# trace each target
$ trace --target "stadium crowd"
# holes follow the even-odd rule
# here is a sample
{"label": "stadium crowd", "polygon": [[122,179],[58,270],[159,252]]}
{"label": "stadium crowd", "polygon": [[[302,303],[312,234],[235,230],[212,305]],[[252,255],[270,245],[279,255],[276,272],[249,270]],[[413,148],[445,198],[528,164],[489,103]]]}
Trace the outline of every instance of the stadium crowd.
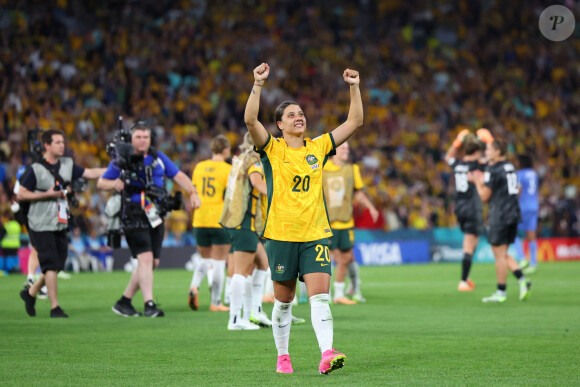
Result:
{"label": "stadium crowd", "polygon": [[[528,1],[523,8],[519,2],[435,1],[423,6],[400,0],[378,1],[365,0],[337,2],[277,1],[229,1],[227,5],[203,0],[142,2],[132,1],[0,1],[0,101],[2,108],[0,131],[0,214],[10,210],[10,197],[17,169],[27,161],[26,132],[33,128],[55,128],[65,131],[68,150],[82,166],[95,167],[107,165],[106,145],[113,139],[117,116],[154,121],[157,147],[190,177],[196,163],[211,156],[208,143],[218,132],[226,135],[235,150],[246,130],[243,113],[252,82],[250,69],[266,59],[275,70],[262,94],[261,122],[274,134],[274,107],[279,101],[300,96],[297,102],[304,106],[311,138],[343,122],[348,111],[349,96],[339,75],[345,67],[357,68],[364,76],[361,86],[365,111],[365,123],[351,143],[353,161],[359,163],[368,194],[382,214],[376,223],[361,206],[356,214],[357,226],[392,230],[404,227],[419,229],[454,226],[452,174],[442,157],[459,130],[485,128],[509,141],[510,158],[521,152],[532,153],[540,179],[540,236],[579,235],[580,137],[580,45],[568,42],[551,42],[540,35],[536,18],[546,5],[543,1]],[[106,193],[90,189],[80,196],[79,225],[86,232],[104,233]],[[173,211],[168,227],[173,243],[179,243],[191,225],[190,210]]]}

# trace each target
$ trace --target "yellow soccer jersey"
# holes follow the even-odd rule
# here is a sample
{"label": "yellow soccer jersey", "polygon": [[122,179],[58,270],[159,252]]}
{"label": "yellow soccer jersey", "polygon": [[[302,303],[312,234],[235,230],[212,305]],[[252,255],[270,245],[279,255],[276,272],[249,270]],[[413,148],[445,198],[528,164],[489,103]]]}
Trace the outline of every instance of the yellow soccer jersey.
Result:
{"label": "yellow soccer jersey", "polygon": [[266,222],[263,234],[265,238],[281,241],[298,242],[308,242],[332,236],[325,204],[322,185],[322,169],[329,156],[336,147],[332,135],[328,133],[312,140],[307,137],[304,141],[304,146],[300,148],[289,148],[283,138],[274,138],[270,135],[267,142],[258,152],[261,158],[268,190],[268,206]]}
{"label": "yellow soccer jersey", "polygon": [[[353,163],[353,180],[354,190],[359,190],[364,188],[364,183],[361,175],[359,166]],[[347,222],[335,221],[331,223],[331,228],[337,230],[341,230],[345,229],[354,228],[355,224],[354,219],[351,215],[351,219]],[[327,164],[324,167],[324,171],[335,172],[333,171],[338,171],[342,168],[334,164],[332,160],[329,160]],[[342,184],[345,186],[345,182],[343,180]]]}
{"label": "yellow soccer jersey", "polygon": [[192,181],[200,197],[202,205],[194,212],[193,227],[217,228],[221,228],[219,222],[223,207],[224,201],[224,192],[227,186],[228,176],[232,166],[224,161],[218,161],[206,160],[197,164],[193,172]]}
{"label": "yellow soccer jersey", "polygon": [[[252,187],[250,195],[250,200],[252,201],[248,204],[252,207],[248,209],[252,217],[251,220],[251,230],[256,232],[254,221],[257,210],[257,206],[262,204],[260,203],[264,201],[265,196],[260,194],[260,193],[257,189]],[[247,173],[248,179],[252,173],[256,172],[263,176],[263,172],[262,167],[260,162],[256,162],[250,166]],[[264,210],[263,205],[260,209]]]}

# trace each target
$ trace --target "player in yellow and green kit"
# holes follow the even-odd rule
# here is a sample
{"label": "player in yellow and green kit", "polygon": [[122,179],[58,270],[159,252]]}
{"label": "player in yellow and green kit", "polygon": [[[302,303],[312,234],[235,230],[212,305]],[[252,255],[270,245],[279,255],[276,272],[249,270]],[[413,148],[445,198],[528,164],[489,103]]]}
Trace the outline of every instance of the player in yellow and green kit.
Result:
{"label": "player in yellow and green kit", "polygon": [[271,322],[262,310],[262,298],[265,279],[267,275],[268,264],[265,250],[259,239],[257,232],[261,232],[263,222],[261,212],[261,197],[266,194],[266,184],[263,179],[261,166],[258,154],[253,151],[254,144],[247,132],[240,147],[241,152],[239,156],[234,157],[225,195],[225,200],[220,220],[220,224],[226,229],[231,241],[233,253],[233,258],[230,262],[233,272],[229,290],[230,294],[230,318],[228,324],[228,330],[255,330],[262,326],[271,326]]}
{"label": "player in yellow and green kit", "polygon": [[193,172],[192,181],[202,201],[202,206],[195,211],[193,219],[194,234],[198,251],[201,257],[193,274],[189,292],[188,302],[193,311],[199,308],[198,291],[200,285],[207,273],[210,266],[214,268],[211,289],[211,298],[210,311],[229,311],[229,308],[221,304],[222,291],[224,280],[226,259],[230,249],[230,241],[226,230],[222,228],[219,222],[224,202],[224,196],[231,167],[225,160],[231,156],[230,141],[224,135],[217,135],[211,143],[212,158],[198,163]]}
{"label": "player in yellow and green kit", "polygon": [[267,216],[262,235],[267,239],[266,248],[274,286],[275,300],[272,316],[272,325],[278,356],[276,371],[280,373],[293,373],[288,349],[291,321],[292,301],[295,295],[297,278],[305,282],[310,299],[312,323],[322,355],[318,372],[325,374],[342,367],[346,359],[345,355],[333,349],[333,320],[329,305],[329,293],[331,265],[327,240],[332,234],[326,209],[322,185],[322,170],[329,156],[334,154],[335,148],[347,140],[363,122],[363,109],[359,85],[360,81],[358,71],[348,69],[344,71],[343,78],[350,87],[350,107],[347,120],[337,128],[312,140],[305,137],[307,122],[303,110],[296,102],[286,101],[279,105],[275,113],[276,124],[283,134],[283,138],[273,138],[258,120],[258,116],[261,90],[271,70],[267,63],[263,63],[254,69],[254,84],[246,106],[245,121],[262,161],[267,188],[268,205]]}
{"label": "player in yellow and green kit", "polygon": [[[360,289],[360,280],[358,274],[358,266],[354,258],[353,250],[354,246],[354,235],[353,198],[369,209],[373,221],[377,220],[379,213],[362,190],[364,186],[358,165],[348,163],[349,157],[349,145],[347,141],[336,149],[336,155],[325,165],[323,173],[323,183],[327,207],[333,235],[330,240],[330,245],[336,266],[334,285],[334,304],[354,304],[358,301],[364,302]],[[344,294],[345,283],[344,282],[347,271],[352,271],[351,282],[354,291],[353,300],[346,298]]]}

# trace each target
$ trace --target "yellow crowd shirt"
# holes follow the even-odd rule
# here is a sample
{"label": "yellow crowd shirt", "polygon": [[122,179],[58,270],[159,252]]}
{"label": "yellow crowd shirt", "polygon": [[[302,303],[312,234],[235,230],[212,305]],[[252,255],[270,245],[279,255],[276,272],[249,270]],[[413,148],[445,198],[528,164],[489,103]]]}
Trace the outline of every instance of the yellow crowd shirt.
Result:
{"label": "yellow crowd shirt", "polygon": [[[364,183],[361,175],[359,165],[353,164],[354,191],[364,188]],[[331,223],[331,228],[337,230],[342,230],[347,229],[354,228],[355,225],[353,216],[348,222],[335,221]],[[324,171],[335,172],[333,171],[338,171],[342,168],[334,164],[332,160],[329,160],[327,164],[324,167]],[[341,182],[344,188],[346,185],[344,181]],[[336,192],[342,192],[344,191],[338,190]],[[335,182],[340,184],[340,181]]]}
{"label": "yellow crowd shirt", "polygon": [[334,154],[335,144],[332,134],[328,133],[312,140],[307,137],[304,141],[304,146],[297,148],[288,147],[283,138],[274,138],[270,136],[264,146],[257,150],[261,157],[264,174],[268,189],[268,207],[265,227],[262,235],[266,238],[280,241],[299,242],[305,242],[317,240],[332,236],[325,204],[322,183],[322,169],[330,154]]}
{"label": "yellow crowd shirt", "polygon": [[196,189],[201,200],[201,207],[194,211],[193,227],[214,228],[221,228],[219,222],[223,207],[224,201],[224,192],[227,186],[228,176],[231,169],[231,165],[224,161],[218,161],[206,160],[197,164],[194,170],[192,178],[192,182]]}

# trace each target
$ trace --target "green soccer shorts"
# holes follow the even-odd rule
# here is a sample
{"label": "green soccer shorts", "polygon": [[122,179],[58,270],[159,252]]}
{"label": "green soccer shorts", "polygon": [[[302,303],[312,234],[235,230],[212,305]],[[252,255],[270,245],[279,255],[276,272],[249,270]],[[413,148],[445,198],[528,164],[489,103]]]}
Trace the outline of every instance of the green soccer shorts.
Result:
{"label": "green soccer shorts", "polygon": [[271,271],[271,276],[272,280],[277,282],[290,280],[298,278],[303,282],[303,275],[311,273],[324,273],[331,274],[331,263],[328,245],[328,238],[307,242],[291,242],[272,240],[267,240],[265,247]]}

